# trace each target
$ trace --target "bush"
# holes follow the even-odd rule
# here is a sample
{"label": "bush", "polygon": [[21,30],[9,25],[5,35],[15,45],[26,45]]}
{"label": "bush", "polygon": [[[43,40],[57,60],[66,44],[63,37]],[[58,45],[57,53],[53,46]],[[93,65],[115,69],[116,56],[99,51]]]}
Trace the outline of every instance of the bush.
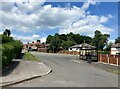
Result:
{"label": "bush", "polygon": [[109,52],[107,51],[102,51],[104,52],[99,52],[99,54],[109,54]]}
{"label": "bush", "polygon": [[0,42],[5,43],[13,41],[13,37],[9,37],[5,35],[0,35]]}
{"label": "bush", "polygon": [[21,52],[22,48],[22,43],[18,41],[13,41],[6,43],[2,44],[2,49],[1,47],[2,53],[2,66],[3,68],[9,64],[12,60],[14,58],[18,57]]}

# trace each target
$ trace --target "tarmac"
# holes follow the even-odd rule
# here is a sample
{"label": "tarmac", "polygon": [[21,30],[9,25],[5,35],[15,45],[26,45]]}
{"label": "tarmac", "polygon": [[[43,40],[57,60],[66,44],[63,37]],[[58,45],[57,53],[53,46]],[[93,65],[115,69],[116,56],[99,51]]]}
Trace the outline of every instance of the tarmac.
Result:
{"label": "tarmac", "polygon": [[9,64],[8,68],[4,69],[2,75],[2,77],[0,77],[0,80],[3,80],[1,81],[0,82],[0,87],[4,87],[15,84],[25,81],[40,77],[44,76],[50,73],[51,72],[52,72],[51,68],[45,65],[44,63],[40,62],[31,61],[27,61],[24,59],[14,59],[10,65]]}

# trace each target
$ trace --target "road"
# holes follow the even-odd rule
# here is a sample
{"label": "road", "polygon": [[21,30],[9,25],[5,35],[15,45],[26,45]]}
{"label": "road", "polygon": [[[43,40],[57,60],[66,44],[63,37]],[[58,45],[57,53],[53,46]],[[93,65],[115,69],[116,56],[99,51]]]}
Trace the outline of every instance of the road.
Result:
{"label": "road", "polygon": [[[52,73],[49,74],[45,76],[28,81],[14,85],[12,86],[15,87],[118,87],[118,75],[98,69],[92,66],[85,61],[80,60],[79,61],[78,56],[64,55],[60,54],[50,54],[46,53],[32,52],[32,54],[36,56],[38,58],[53,70]],[[32,68],[32,65],[31,66]]]}

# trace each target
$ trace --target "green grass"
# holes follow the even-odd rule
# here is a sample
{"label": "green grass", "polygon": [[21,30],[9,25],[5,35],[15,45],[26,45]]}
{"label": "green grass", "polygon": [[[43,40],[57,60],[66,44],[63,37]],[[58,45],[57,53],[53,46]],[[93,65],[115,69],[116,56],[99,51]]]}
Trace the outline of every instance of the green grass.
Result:
{"label": "green grass", "polygon": [[25,52],[24,55],[24,59],[28,60],[29,61],[38,61],[40,60],[35,57],[35,56],[28,52]]}
{"label": "green grass", "polygon": [[117,74],[120,74],[120,70],[119,69],[117,70],[111,70],[110,72]]}

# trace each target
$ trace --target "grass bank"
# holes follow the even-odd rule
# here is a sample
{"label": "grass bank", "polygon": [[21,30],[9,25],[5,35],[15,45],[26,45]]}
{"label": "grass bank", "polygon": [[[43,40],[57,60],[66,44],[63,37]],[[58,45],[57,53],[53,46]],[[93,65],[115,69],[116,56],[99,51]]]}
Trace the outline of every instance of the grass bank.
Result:
{"label": "grass bank", "polygon": [[29,61],[40,61],[40,60],[30,53],[29,52],[25,52],[24,55],[24,59],[28,60]]}

